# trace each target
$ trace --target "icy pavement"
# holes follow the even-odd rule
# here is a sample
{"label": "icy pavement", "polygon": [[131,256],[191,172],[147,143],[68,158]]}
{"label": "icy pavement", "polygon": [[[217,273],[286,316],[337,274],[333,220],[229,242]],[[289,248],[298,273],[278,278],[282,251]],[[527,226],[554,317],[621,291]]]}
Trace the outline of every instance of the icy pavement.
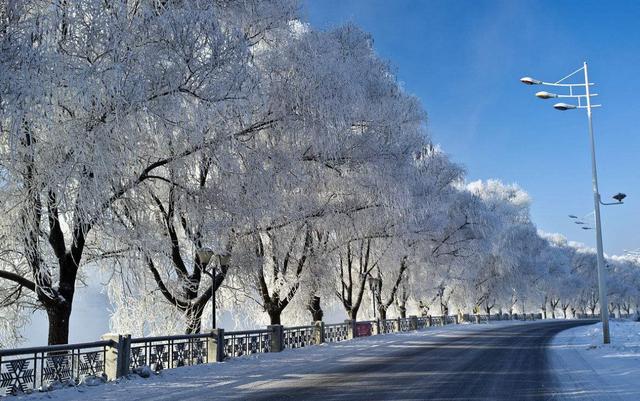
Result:
{"label": "icy pavement", "polygon": [[572,328],[559,333],[552,341],[549,354],[551,366],[555,371],[563,391],[556,399],[587,400],[605,400],[609,401],[622,400],[636,401],[640,400],[640,322],[622,321],[610,321],[611,344],[607,345],[602,344],[602,323]]}

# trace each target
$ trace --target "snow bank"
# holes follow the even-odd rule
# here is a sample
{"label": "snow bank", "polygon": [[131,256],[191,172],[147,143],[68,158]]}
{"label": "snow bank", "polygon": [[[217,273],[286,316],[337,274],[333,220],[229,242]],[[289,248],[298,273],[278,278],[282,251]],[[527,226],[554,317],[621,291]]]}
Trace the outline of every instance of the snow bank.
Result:
{"label": "snow bank", "polygon": [[562,393],[560,399],[601,400],[613,401],[618,400],[640,400],[640,322],[624,321],[610,321],[611,344],[606,345],[602,344],[602,327],[601,323],[569,329],[558,334],[552,341],[549,356],[552,368],[561,381]]}

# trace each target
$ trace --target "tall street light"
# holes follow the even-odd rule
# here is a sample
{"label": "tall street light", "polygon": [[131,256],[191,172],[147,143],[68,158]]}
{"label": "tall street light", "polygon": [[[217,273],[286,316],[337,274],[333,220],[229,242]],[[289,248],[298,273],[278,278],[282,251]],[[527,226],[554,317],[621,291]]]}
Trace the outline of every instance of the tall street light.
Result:
{"label": "tall street light", "polygon": [[[569,90],[569,94],[557,94],[544,91],[537,92],[536,96],[542,99],[568,98],[577,100],[577,105],[562,102],[554,104],[554,108],[561,111],[576,109],[587,109],[588,127],[591,149],[592,179],[592,186],[594,197],[595,226],[597,245],[597,263],[601,319],[603,326],[603,342],[606,344],[610,343],[609,321],[604,258],[603,251],[600,210],[600,205],[623,204],[624,194],[615,195],[616,203],[602,203],[598,188],[597,172],[595,150],[595,144],[592,121],[592,109],[602,105],[591,105],[591,98],[598,95],[590,92],[590,87],[595,84],[589,82],[587,62],[584,62],[582,67],[556,82],[551,83],[538,80],[528,77],[521,78],[521,82],[527,85],[542,85],[565,88]],[[584,83],[563,83],[567,79],[580,72],[584,72]],[[576,89],[579,92],[584,88],[584,93],[575,93]]]}

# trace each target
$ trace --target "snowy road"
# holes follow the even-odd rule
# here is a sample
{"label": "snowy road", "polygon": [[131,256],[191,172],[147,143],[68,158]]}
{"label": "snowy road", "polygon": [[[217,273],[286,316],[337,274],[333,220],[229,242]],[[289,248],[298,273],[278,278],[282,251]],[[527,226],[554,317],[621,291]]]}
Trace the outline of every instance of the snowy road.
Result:
{"label": "snowy road", "polygon": [[506,323],[486,325],[461,325],[410,333],[379,336],[250,358],[242,358],[219,364],[183,368],[164,372],[160,376],[149,379],[128,380],[119,384],[109,384],[91,388],[66,389],[47,394],[33,395],[28,399],[94,400],[323,400],[551,400],[559,388],[558,381],[546,367],[546,346],[554,335],[564,329],[590,323],[581,321],[532,322],[531,324]]}
{"label": "snowy road", "polygon": [[385,348],[374,356],[361,355],[338,359],[330,366],[324,366],[315,373],[281,378],[278,380],[247,387],[248,392],[238,394],[238,399],[255,400],[284,400],[288,399],[311,400],[449,400],[549,400],[558,388],[556,379],[547,371],[545,347],[553,336],[561,330],[579,325],[585,322],[552,322],[517,325],[490,329],[451,331],[445,335],[434,338],[415,338],[411,336]]}

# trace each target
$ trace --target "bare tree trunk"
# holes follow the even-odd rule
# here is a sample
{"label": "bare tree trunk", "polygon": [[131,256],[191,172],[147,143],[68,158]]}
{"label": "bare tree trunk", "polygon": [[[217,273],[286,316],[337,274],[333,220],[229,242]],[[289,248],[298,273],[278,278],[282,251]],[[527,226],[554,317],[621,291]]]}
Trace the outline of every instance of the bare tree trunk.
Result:
{"label": "bare tree trunk", "polygon": [[309,302],[308,306],[308,310],[310,311],[312,317],[312,321],[322,321],[323,317],[323,310],[322,310],[320,301],[321,301],[320,297],[314,295]]}
{"label": "bare tree trunk", "polygon": [[560,299],[558,298],[552,298],[550,301],[551,311],[552,315],[552,319],[554,319],[556,318],[555,311],[560,301]]}
{"label": "bare tree trunk", "polygon": [[383,305],[378,305],[378,314],[379,319],[383,320],[387,319],[387,308]]}
{"label": "bare tree trunk", "polygon": [[490,305],[488,301],[485,301],[485,310],[488,316],[489,314],[490,316],[491,310],[495,305],[496,304],[492,304]]}
{"label": "bare tree trunk", "polygon": [[400,304],[399,306],[399,310],[400,316],[402,319],[406,319],[406,313],[407,309],[406,308],[406,304]]}
{"label": "bare tree trunk", "polygon": [[[272,234],[268,233],[264,234],[268,242],[263,241],[262,237],[258,235],[257,251],[257,255],[262,258],[268,257],[265,253],[265,244],[271,247],[270,255],[273,272],[272,276],[268,280],[265,274],[266,262],[264,261],[258,272],[258,283],[263,303],[264,309],[270,317],[270,321],[272,325],[281,324],[281,314],[296,294],[299,288],[301,275],[308,258],[312,252],[312,243],[313,239],[310,225],[305,223],[300,229],[302,233],[303,244],[299,259],[294,264],[295,270],[292,279],[294,281],[286,293],[281,293],[282,289],[277,288],[276,281],[279,275],[286,275],[289,267],[295,241],[300,239],[297,231],[293,236],[288,250],[282,259],[277,257],[271,237]],[[270,293],[269,284],[275,287]]]}
{"label": "bare tree trunk", "polygon": [[352,245],[348,243],[346,249],[346,254],[340,256],[339,268],[340,278],[340,290],[335,293],[342,303],[345,311],[349,319],[356,320],[358,312],[361,306],[365,288],[366,281],[376,264],[372,264],[370,259],[371,245],[371,239],[360,242],[360,249],[352,249]]}
{"label": "bare tree trunk", "polygon": [[[405,275],[404,274],[408,267],[407,256],[403,256],[400,261],[398,272],[395,281],[388,298],[385,302],[382,297],[382,277],[378,268],[378,287],[375,292],[378,306],[378,311],[381,319],[386,319],[388,309],[395,300],[401,313],[401,318],[403,313],[401,304],[406,304],[406,299],[408,296],[406,289],[403,285]],[[406,316],[406,309],[404,312]],[[401,294],[398,294],[399,290]]]}
{"label": "bare tree trunk", "polygon": [[192,306],[187,309],[186,313],[187,317],[187,323],[186,334],[197,334],[201,333],[202,325],[202,317],[204,308],[197,304]]}
{"label": "bare tree trunk", "polygon": [[59,306],[57,307],[51,307],[47,308],[48,322],[48,344],[51,345],[67,344],[69,337],[69,328],[71,311],[71,307]]}
{"label": "bare tree trunk", "polygon": [[281,316],[282,310],[276,309],[272,309],[267,311],[270,318],[270,324],[273,325],[280,325],[281,323]]}

